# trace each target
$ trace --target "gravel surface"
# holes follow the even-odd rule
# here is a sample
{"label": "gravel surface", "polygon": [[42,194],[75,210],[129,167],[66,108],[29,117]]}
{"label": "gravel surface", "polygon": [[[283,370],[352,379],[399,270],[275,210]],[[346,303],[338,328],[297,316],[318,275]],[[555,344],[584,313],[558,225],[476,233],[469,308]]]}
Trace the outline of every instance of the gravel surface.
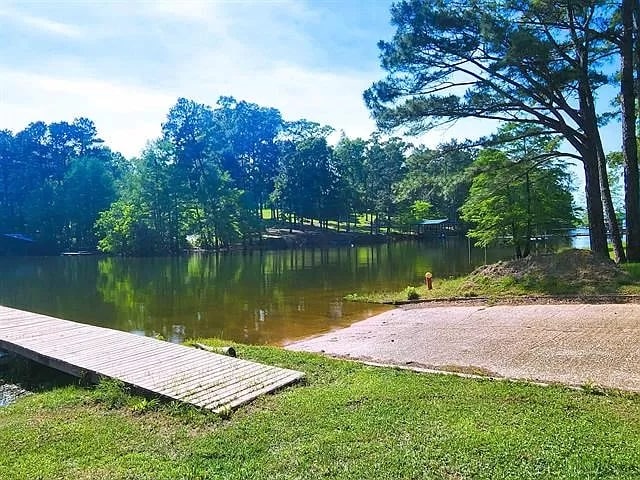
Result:
{"label": "gravel surface", "polygon": [[382,363],[471,373],[552,383],[575,385],[598,385],[603,387],[640,391],[640,304],[579,304],[573,303],[549,305],[470,305],[465,301],[464,306],[424,304],[404,306],[356,323],[349,327],[288,345],[287,349],[324,353],[328,355]]}
{"label": "gravel surface", "polygon": [[0,407],[8,405],[16,400],[21,397],[30,393],[26,390],[16,385],[8,383],[4,383],[0,379]]}

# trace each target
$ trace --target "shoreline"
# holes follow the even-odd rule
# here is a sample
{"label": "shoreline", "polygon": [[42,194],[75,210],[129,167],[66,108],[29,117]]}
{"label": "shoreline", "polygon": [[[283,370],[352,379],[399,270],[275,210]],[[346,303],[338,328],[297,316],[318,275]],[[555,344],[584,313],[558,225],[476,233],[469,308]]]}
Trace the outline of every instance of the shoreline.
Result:
{"label": "shoreline", "polygon": [[640,295],[636,294],[608,294],[594,295],[572,294],[570,295],[524,295],[502,296],[485,296],[420,299],[414,300],[395,300],[376,302],[363,302],[384,305],[408,307],[414,305],[417,309],[423,304],[422,308],[428,308],[431,306],[467,306],[486,305],[490,306],[497,305],[551,305],[574,304],[615,304],[640,303]]}

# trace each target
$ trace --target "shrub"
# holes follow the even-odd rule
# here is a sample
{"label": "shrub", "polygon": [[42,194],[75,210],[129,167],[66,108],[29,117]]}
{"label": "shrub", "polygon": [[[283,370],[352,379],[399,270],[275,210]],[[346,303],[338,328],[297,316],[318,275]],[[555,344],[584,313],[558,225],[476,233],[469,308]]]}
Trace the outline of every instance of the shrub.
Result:
{"label": "shrub", "polygon": [[129,403],[130,397],[128,389],[121,381],[110,379],[102,379],[96,386],[92,393],[92,397],[95,402],[104,405],[108,408],[111,409],[123,407]]}
{"label": "shrub", "polygon": [[406,290],[407,300],[416,300],[420,298],[420,296],[416,288],[411,286],[408,286]]}

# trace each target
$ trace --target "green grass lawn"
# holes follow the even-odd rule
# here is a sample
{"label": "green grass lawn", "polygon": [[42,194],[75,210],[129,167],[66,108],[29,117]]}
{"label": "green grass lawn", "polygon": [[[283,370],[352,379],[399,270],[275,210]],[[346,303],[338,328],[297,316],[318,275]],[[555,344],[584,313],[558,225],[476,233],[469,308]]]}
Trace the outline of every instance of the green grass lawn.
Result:
{"label": "green grass lawn", "polygon": [[[274,478],[425,479],[635,479],[640,478],[640,396],[610,392],[578,391],[560,387],[541,387],[527,384],[415,373],[328,359],[316,355],[287,352],[277,348],[237,346],[241,357],[305,371],[308,379],[302,384],[265,397],[224,417],[169,403],[158,403],[122,393],[116,384],[106,383],[95,390],[65,383],[64,378],[0,411],[0,475],[2,479],[266,479]],[[33,378],[31,371],[22,369],[17,378]]]}

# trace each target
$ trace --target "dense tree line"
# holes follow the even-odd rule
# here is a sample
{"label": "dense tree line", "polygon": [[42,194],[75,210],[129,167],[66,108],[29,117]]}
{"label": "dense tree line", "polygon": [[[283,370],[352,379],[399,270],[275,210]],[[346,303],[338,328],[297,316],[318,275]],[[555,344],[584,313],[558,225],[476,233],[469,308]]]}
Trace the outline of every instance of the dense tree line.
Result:
{"label": "dense tree line", "polygon": [[278,110],[222,96],[214,108],[181,97],[168,113],[160,137],[149,143],[139,158],[128,160],[110,150],[98,137],[94,124],[85,118],[55,123],[34,122],[16,134],[3,130],[0,135],[0,233],[19,233],[33,237],[46,252],[69,250],[96,250],[124,254],[176,253],[194,245],[211,250],[240,242],[257,242],[266,225],[265,211],[270,222],[292,228],[305,223],[326,229],[331,221],[339,229],[350,229],[366,215],[371,233],[409,224],[428,216],[443,216],[456,220],[471,182],[464,172],[474,157],[473,149],[418,149],[397,138],[352,139],[343,135],[334,145],[327,140],[334,129],[307,120],[285,121]]}
{"label": "dense tree line", "polygon": [[[479,191],[478,179],[500,167],[475,147],[455,142],[433,149],[415,147],[398,138],[383,138],[376,134],[368,139],[341,137],[332,145],[327,139],[334,129],[306,120],[284,121],[278,110],[222,96],[215,108],[182,98],[168,112],[161,136],[148,144],[139,158],[127,160],[104,145],[90,120],[82,118],[69,123],[33,123],[15,135],[5,130],[0,135],[0,233],[22,233],[36,239],[44,252],[99,249],[105,252],[130,255],[174,254],[194,246],[210,249],[257,242],[268,224],[291,228],[307,225],[348,230],[366,221],[370,233],[390,232],[393,227],[405,228],[424,218],[443,217],[458,222],[461,214],[477,228],[471,232],[483,245],[504,237],[512,237],[520,252],[519,240],[525,233],[527,238],[549,227],[541,211],[571,211],[571,197],[565,173],[536,164],[550,149],[539,142],[526,159],[503,152],[507,165],[519,164],[517,172],[526,172],[527,178],[538,179],[537,170],[560,172],[546,185],[557,193],[546,198],[561,198],[560,204],[549,203],[525,221],[529,228],[516,235],[507,217],[492,220],[492,228],[486,229],[471,205],[484,199],[470,194]],[[521,211],[523,198],[512,199],[512,210]],[[482,195],[500,196],[500,189],[488,190],[486,184]],[[569,225],[571,215],[567,214],[554,226]],[[516,173],[511,184],[522,184]],[[534,205],[535,194],[526,199]]]}
{"label": "dense tree line", "polygon": [[[334,129],[306,120],[284,121],[278,110],[222,96],[215,108],[182,98],[168,112],[161,137],[149,143],[139,158],[127,160],[104,145],[90,120],[82,118],[69,123],[34,123],[16,134],[4,130],[0,138],[0,233],[21,233],[34,237],[47,253],[65,250],[100,250],[111,253],[137,255],[176,253],[196,245],[209,250],[236,244],[258,242],[267,224],[293,228],[304,224],[324,228],[350,229],[367,219],[370,233],[406,227],[426,217],[443,217],[458,222],[462,210],[467,220],[483,228],[471,205],[483,200],[468,193],[477,191],[482,169],[499,168],[474,147],[454,142],[435,149],[415,147],[398,138],[383,138],[376,134],[368,139],[341,137],[332,145],[327,139]],[[503,160],[520,164],[519,173],[527,169],[527,178],[537,178],[539,167],[535,160],[549,152],[548,146],[538,144],[529,157]],[[555,175],[552,183],[563,205],[547,204],[547,210],[572,211],[571,199],[565,173]],[[485,244],[507,235],[518,240],[507,221],[494,222],[492,229],[476,237]],[[528,221],[527,239],[550,223],[537,211]],[[499,188],[491,192],[485,188],[483,195],[500,195]],[[513,208],[520,208],[521,198],[516,198]],[[570,215],[564,215],[562,225],[568,225]]]}
{"label": "dense tree line", "polygon": [[[268,213],[269,223],[292,228],[304,224],[326,229],[332,221],[337,229],[351,229],[363,215],[368,219],[371,232],[414,223],[427,215],[457,216],[457,209],[464,199],[464,194],[456,196],[457,208],[441,200],[442,192],[435,188],[428,190],[412,187],[411,181],[427,162],[433,174],[432,185],[439,174],[463,193],[469,189],[469,179],[460,172],[470,163],[472,152],[428,151],[416,148],[397,138],[384,139],[375,135],[368,139],[341,137],[333,146],[328,139],[334,129],[307,120],[285,121],[278,110],[222,96],[214,108],[182,98],[172,107],[162,128],[162,137],[149,144],[139,159],[134,159],[118,200],[98,216],[99,249],[108,252],[131,254],[178,252],[192,245],[208,249],[258,242],[267,223],[264,217]],[[444,170],[454,168],[459,174],[454,180]]]}
{"label": "dense tree line", "polygon": [[[464,118],[488,119],[536,127],[527,136],[557,135],[572,147],[572,151],[557,151],[556,157],[575,158],[583,163],[586,181],[585,191],[592,249],[600,256],[608,256],[607,229],[612,237],[616,260],[640,261],[640,198],[638,181],[636,108],[640,93],[640,6],[638,0],[547,0],[450,2],[445,0],[407,0],[396,3],[392,9],[392,22],[398,30],[391,42],[380,42],[382,65],[390,74],[365,92],[365,98],[379,125],[386,130],[407,125],[414,133]],[[607,163],[600,132],[601,124],[621,113],[626,222],[628,233],[626,254],[623,248],[607,175]],[[620,109],[604,111],[609,105],[597,105],[595,99],[601,88],[615,84],[620,90]],[[616,61],[620,66],[618,75],[614,75]]]}
{"label": "dense tree line", "polygon": [[38,238],[46,253],[62,249],[95,247],[97,241],[93,227],[97,212],[107,209],[115,199],[119,183],[126,174],[127,163],[122,156],[109,150],[98,137],[93,122],[85,118],[78,118],[71,123],[63,122],[53,123],[35,122],[16,134],[6,130],[0,131],[0,233],[23,233]]}

